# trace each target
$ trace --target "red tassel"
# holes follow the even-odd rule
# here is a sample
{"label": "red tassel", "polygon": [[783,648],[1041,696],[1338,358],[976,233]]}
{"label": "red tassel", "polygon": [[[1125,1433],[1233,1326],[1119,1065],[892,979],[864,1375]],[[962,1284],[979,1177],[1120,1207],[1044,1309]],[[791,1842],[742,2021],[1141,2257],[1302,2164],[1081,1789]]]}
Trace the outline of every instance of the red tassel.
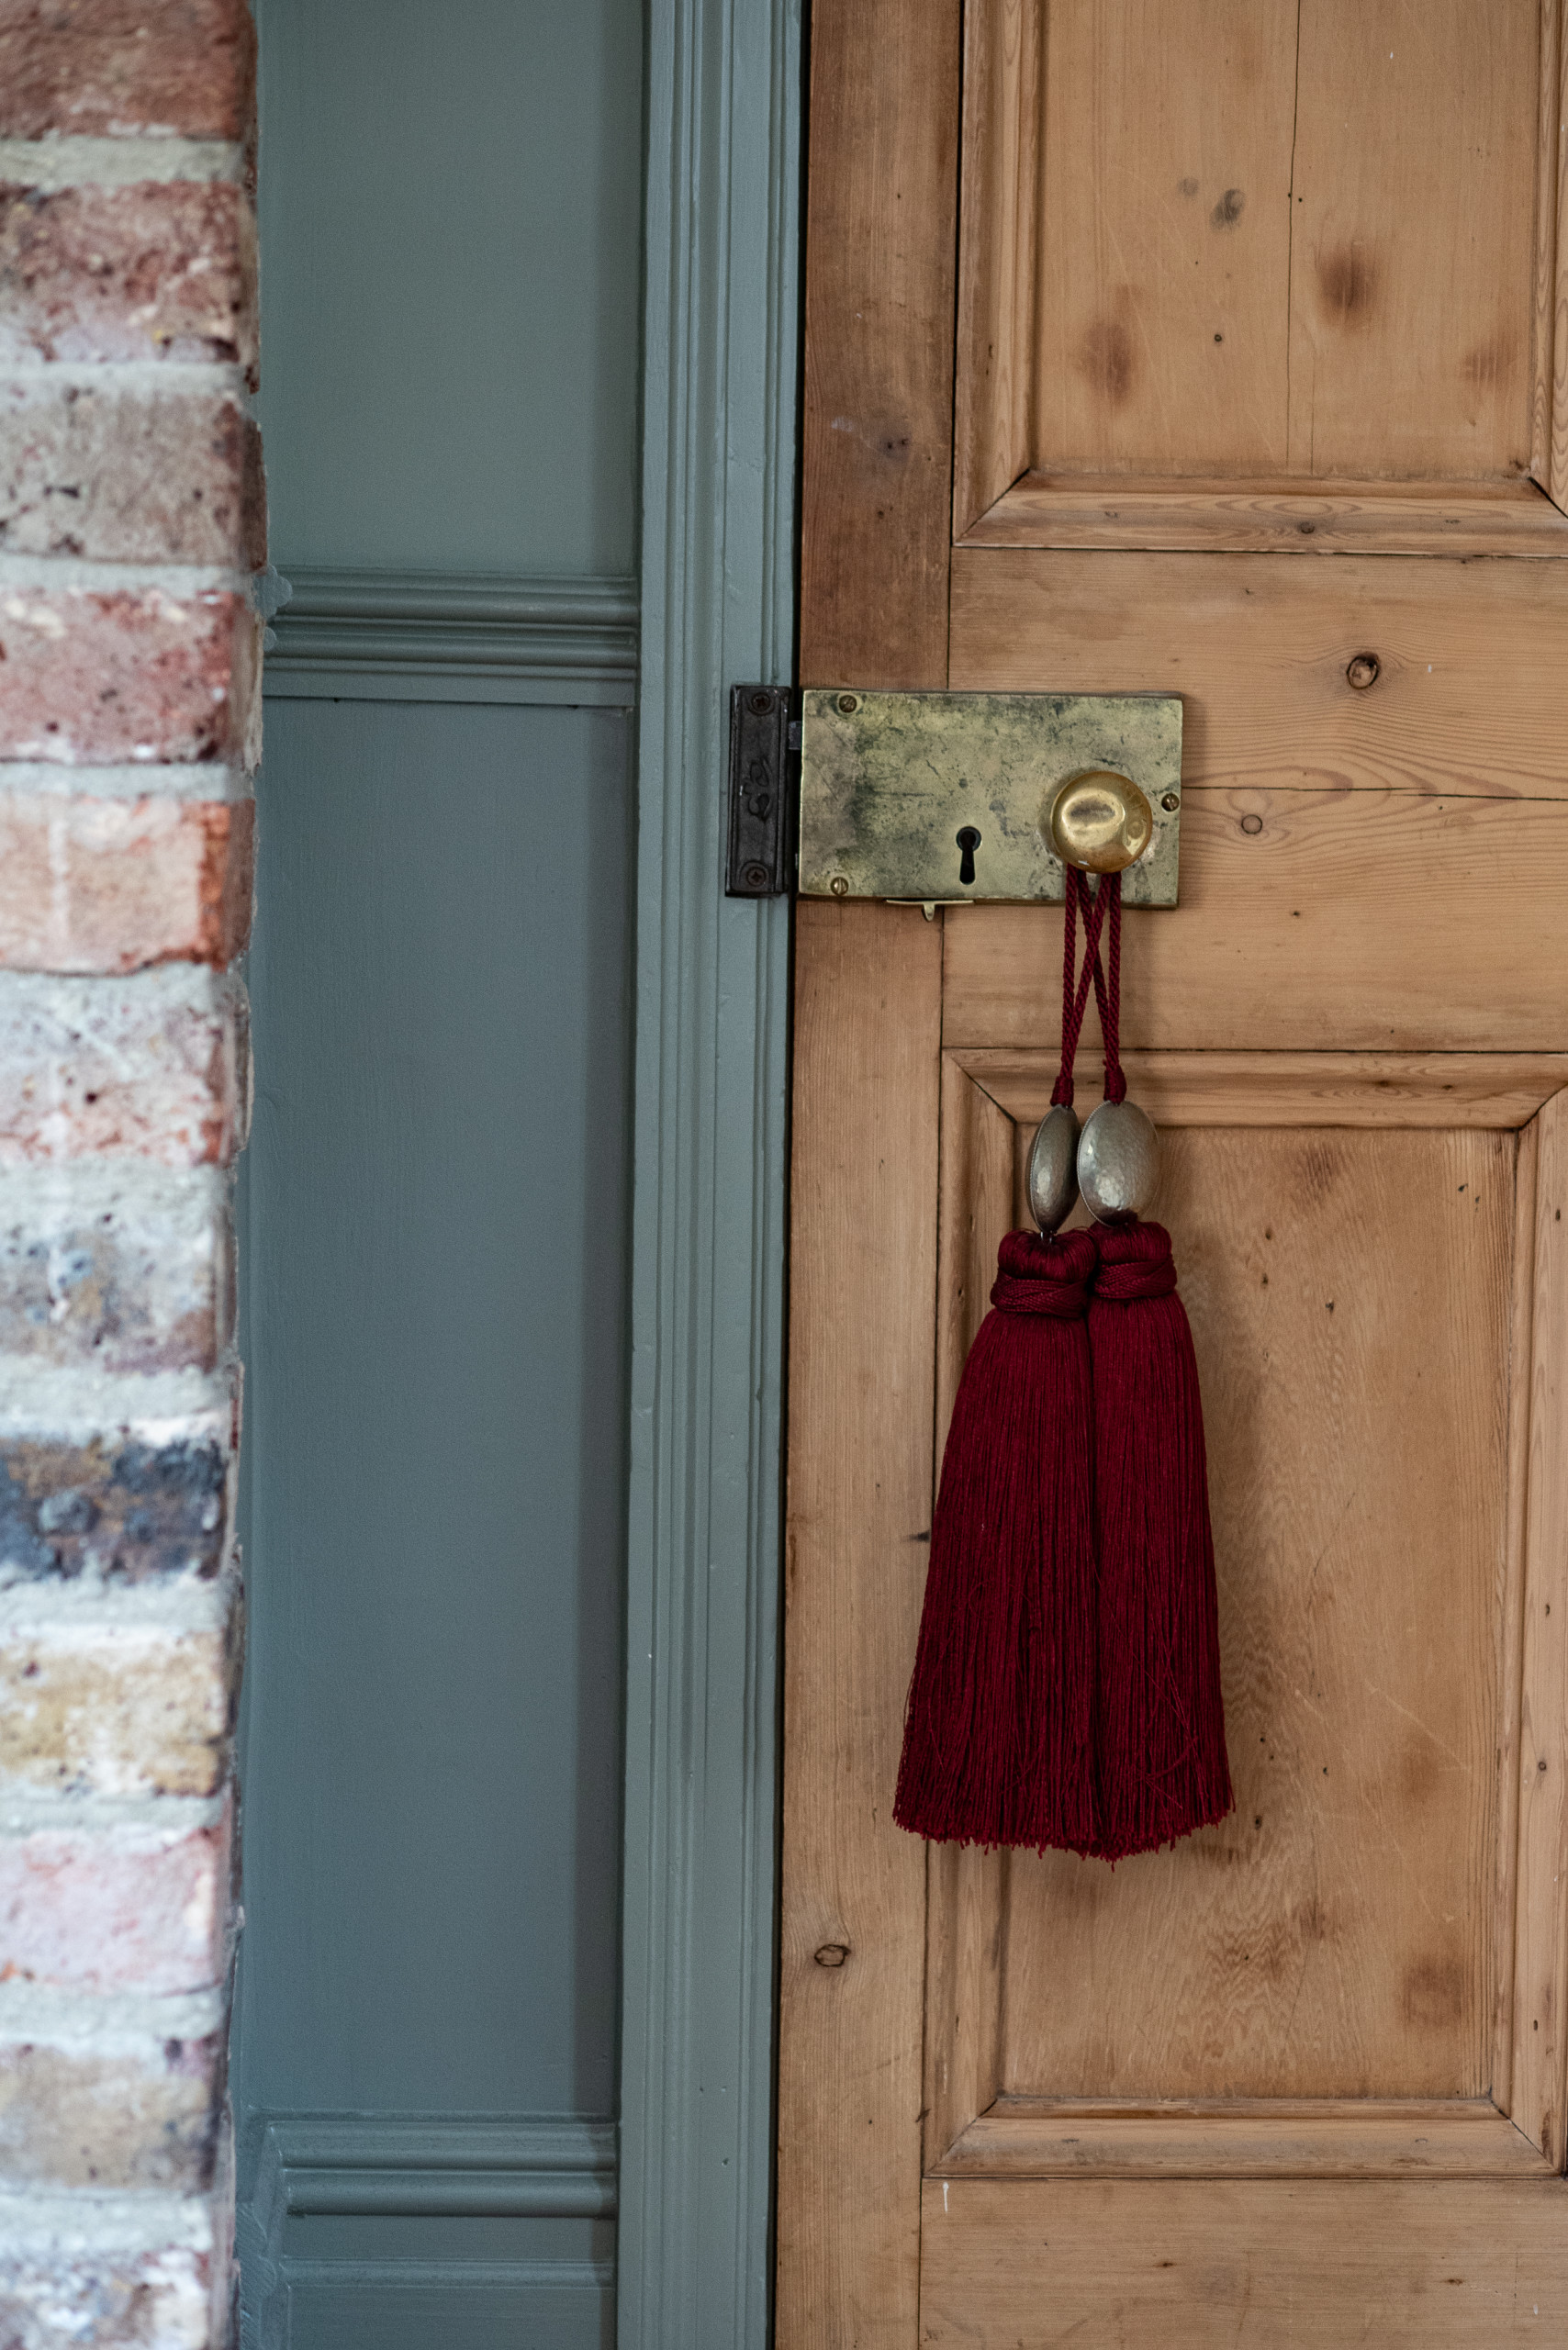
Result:
{"label": "red tassel", "polygon": [[1092,1714],[1094,1664],[1094,1576],[1091,1435],[1092,1375],[1084,1312],[1097,1249],[1091,1235],[1073,1231],[1051,1239],[1020,1230],[1002,1240],[991,1305],[964,1367],[945,1452],[916,1661],[909,1695],[894,1818],[907,1830],[937,1841],[1089,1852],[1095,1847]]}
{"label": "red tassel", "polygon": [[1165,1844],[1230,1812],[1233,1801],[1224,1732],[1215,1572],[1201,1402],[1190,1326],[1179,1297],[1168,1232],[1152,1223],[1101,1229],[1100,1265],[1088,1322],[1092,1360],[1097,1532],[1099,1555],[1098,1852],[1111,1861]]}

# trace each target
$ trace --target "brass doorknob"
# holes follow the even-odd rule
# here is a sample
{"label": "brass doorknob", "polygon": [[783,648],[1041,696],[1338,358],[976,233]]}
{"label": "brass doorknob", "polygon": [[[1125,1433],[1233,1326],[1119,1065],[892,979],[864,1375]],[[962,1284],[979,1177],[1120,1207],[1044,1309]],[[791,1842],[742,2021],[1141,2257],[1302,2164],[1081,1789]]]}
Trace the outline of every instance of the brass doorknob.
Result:
{"label": "brass doorknob", "polygon": [[1051,846],[1063,863],[1089,872],[1105,874],[1126,870],[1144,854],[1153,835],[1152,811],[1146,795],[1129,778],[1111,771],[1094,770],[1070,778],[1057,792],[1049,811],[1048,833]]}

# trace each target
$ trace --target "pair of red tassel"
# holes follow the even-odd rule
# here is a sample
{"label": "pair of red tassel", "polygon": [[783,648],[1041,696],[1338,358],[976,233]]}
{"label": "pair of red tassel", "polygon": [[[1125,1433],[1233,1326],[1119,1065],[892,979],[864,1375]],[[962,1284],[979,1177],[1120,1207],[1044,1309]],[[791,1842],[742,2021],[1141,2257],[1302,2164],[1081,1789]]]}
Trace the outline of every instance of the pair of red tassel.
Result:
{"label": "pair of red tassel", "polygon": [[[991,1301],[959,1382],[945,1457],[893,1817],[903,1828],[932,1840],[1070,1851],[1113,1861],[1159,1847],[1225,1816],[1232,1807],[1220,1684],[1215,1584],[1198,1374],[1167,1234],[1159,1225],[1137,1223],[1047,1237],[1021,1230],[1004,1237]],[[1071,1102],[1071,1054],[1098,949],[1098,922],[1091,922],[1083,986],[1064,990],[1064,1060],[1057,1096]],[[1102,1004],[1107,1040],[1107,1098],[1122,1098],[1114,1005]]]}

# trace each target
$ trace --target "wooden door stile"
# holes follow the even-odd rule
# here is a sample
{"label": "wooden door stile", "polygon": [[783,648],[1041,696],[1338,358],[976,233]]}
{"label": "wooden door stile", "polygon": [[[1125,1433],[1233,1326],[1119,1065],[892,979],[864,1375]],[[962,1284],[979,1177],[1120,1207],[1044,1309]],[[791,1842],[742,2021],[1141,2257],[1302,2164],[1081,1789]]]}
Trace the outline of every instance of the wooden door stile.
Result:
{"label": "wooden door stile", "polygon": [[951,496],[961,0],[820,0],[812,12],[810,104],[812,165],[807,194],[805,364],[802,401],[802,532],[800,670],[802,684],[915,688],[945,685]]}
{"label": "wooden door stile", "polygon": [[890,1819],[902,1717],[898,1703],[913,1665],[933,1505],[933,1332],[936,1276],[940,934],[917,909],[801,904],[796,1013],[790,1369],[791,1449],[787,1507],[778,2192],[779,2343],[903,2350],[914,2341],[918,2278],[926,1851]]}

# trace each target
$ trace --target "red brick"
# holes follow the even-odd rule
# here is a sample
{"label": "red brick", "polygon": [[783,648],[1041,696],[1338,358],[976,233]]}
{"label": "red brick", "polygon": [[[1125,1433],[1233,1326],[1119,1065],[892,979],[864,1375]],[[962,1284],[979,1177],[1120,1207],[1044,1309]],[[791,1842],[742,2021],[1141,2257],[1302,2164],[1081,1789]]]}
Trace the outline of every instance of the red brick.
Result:
{"label": "red brick", "polygon": [[122,982],[13,978],[0,987],[0,1166],[68,1161],[96,1153],[124,1154],[167,1168],[229,1163],[243,1141],[248,1058],[244,998],[238,987],[177,965]]}
{"label": "red brick", "polygon": [[0,968],[67,973],[121,973],[172,959],[227,965],[245,944],[252,901],[253,802],[196,802],[147,797],[135,800],[0,792]]}
{"label": "red brick", "polygon": [[246,0],[0,0],[0,135],[32,139],[50,131],[91,135],[163,132],[237,140],[247,135],[253,105],[256,41]]}
{"label": "red brick", "polygon": [[110,1833],[45,1830],[0,1837],[0,1980],[26,1980],[96,1988],[174,1992],[209,1987],[223,1979],[229,1886],[228,1830],[226,1825],[185,1832],[122,1830]]}
{"label": "red brick", "polygon": [[0,587],[0,757],[62,762],[186,761],[251,754],[260,627],[242,596],[220,589],[177,596],[161,589],[106,591]]}
{"label": "red brick", "polygon": [[266,562],[264,487],[258,428],[245,414],[237,393],[219,388],[194,391],[159,385],[125,390],[111,383],[59,383],[51,375],[0,381],[0,545],[8,553],[68,555],[95,560],[226,565],[254,572]]}
{"label": "red brick", "polygon": [[256,357],[255,226],[249,197],[235,184],[140,183],[122,188],[75,187],[51,194],[0,182],[0,363],[28,358],[92,362],[162,358],[237,362],[253,375]]}

